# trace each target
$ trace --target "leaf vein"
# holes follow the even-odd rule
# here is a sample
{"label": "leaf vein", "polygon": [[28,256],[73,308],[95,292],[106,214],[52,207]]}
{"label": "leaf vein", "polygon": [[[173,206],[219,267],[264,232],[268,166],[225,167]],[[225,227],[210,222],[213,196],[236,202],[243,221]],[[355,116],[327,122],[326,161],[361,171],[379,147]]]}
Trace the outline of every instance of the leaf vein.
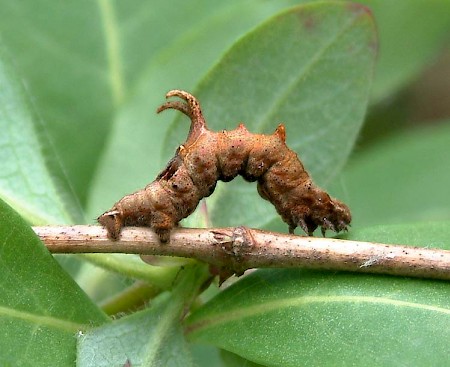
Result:
{"label": "leaf vein", "polygon": [[411,302],[382,297],[366,296],[307,296],[305,297],[268,302],[237,310],[220,315],[215,314],[211,319],[207,318],[200,321],[187,325],[187,334],[229,322],[243,319],[265,313],[297,306],[304,306],[312,304],[337,303],[362,303],[388,305],[396,307],[405,307],[441,313],[450,316],[450,308],[446,308],[437,306]]}
{"label": "leaf vein", "polygon": [[320,61],[322,56],[344,35],[357,20],[357,17],[353,17],[342,26],[341,30],[332,35],[328,41],[320,48],[316,52],[311,58],[309,63],[304,66],[302,71],[295,75],[287,85],[283,92],[279,94],[279,98],[274,98],[272,103],[264,115],[260,120],[258,131],[264,131],[265,128],[272,123],[274,111],[278,111],[280,106],[287,98],[291,93],[292,90],[299,84],[301,80],[305,80],[306,75],[308,75],[314,67]]}
{"label": "leaf vein", "polygon": [[56,318],[51,316],[40,315],[34,314],[20,310],[15,310],[11,308],[5,307],[0,306],[0,317],[6,317],[18,319],[37,325],[41,326],[45,326],[54,329],[62,330],[62,331],[71,333],[75,333],[81,330],[85,330],[89,328],[89,326],[84,324],[80,324],[75,322],[70,321]]}
{"label": "leaf vein", "polygon": [[121,50],[118,30],[118,26],[114,9],[109,0],[98,0],[98,4],[100,12],[104,31],[108,63],[110,84],[112,89],[112,96],[114,104],[117,106],[123,102],[125,94],[125,84],[120,50]]}

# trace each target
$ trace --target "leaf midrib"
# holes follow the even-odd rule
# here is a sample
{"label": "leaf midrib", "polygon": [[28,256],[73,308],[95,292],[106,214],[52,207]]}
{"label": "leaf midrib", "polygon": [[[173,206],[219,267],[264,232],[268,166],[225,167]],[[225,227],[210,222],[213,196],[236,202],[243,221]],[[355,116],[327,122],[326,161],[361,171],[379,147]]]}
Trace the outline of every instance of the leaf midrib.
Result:
{"label": "leaf midrib", "polygon": [[415,309],[441,313],[450,316],[450,308],[445,308],[437,306],[405,301],[383,297],[365,296],[303,296],[305,297],[279,300],[253,305],[246,308],[241,307],[230,312],[219,314],[215,314],[208,318],[187,325],[186,330],[186,334],[190,334],[229,322],[239,320],[274,311],[294,307],[304,306],[314,304],[345,303],[353,303],[379,304],[397,307],[413,308]]}
{"label": "leaf midrib", "polygon": [[[50,223],[65,223],[61,219],[53,216],[53,215],[41,212],[38,208],[32,205],[27,205],[24,200],[20,200],[20,198],[14,196],[11,192],[0,189],[0,198],[4,201],[25,218],[34,225],[42,225]],[[66,216],[67,212],[63,210],[64,217],[61,217],[66,221],[70,221],[70,219],[67,215]]]}
{"label": "leaf midrib", "polygon": [[[342,25],[341,29],[330,37],[328,41],[323,44],[321,48],[316,51],[314,55],[310,58],[309,62],[305,64],[300,72],[294,75],[292,79],[283,85],[285,86],[281,93],[273,93],[279,98],[274,98],[264,114],[262,114],[259,120],[257,131],[263,131],[268,125],[272,124],[274,111],[278,111],[280,106],[288,97],[293,89],[297,87],[301,80],[305,80],[305,78],[318,63],[322,58],[323,55],[347,32],[359,18],[361,15],[359,14],[354,16]],[[313,7],[321,4],[312,4],[307,7]],[[305,7],[303,4],[301,7]]]}
{"label": "leaf midrib", "polygon": [[81,324],[67,320],[59,319],[55,317],[35,314],[28,312],[20,310],[15,310],[11,308],[0,306],[0,318],[5,317],[11,318],[18,319],[28,322],[35,325],[44,326],[54,329],[60,330],[69,333],[75,333],[79,331],[84,331],[90,328],[90,326],[85,324]]}
{"label": "leaf midrib", "polygon": [[101,17],[105,40],[105,44],[107,56],[108,68],[108,73],[113,103],[117,108],[123,101],[126,94],[125,89],[125,85],[121,54],[121,48],[118,31],[118,27],[114,8],[110,1],[106,0],[97,0],[98,5]]}

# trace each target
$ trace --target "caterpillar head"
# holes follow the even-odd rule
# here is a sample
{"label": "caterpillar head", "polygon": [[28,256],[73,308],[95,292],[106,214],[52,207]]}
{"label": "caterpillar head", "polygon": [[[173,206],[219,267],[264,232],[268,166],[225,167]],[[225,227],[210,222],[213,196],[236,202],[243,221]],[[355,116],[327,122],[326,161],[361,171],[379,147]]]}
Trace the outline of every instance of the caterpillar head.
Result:
{"label": "caterpillar head", "polygon": [[98,223],[104,227],[107,231],[108,237],[114,240],[116,240],[119,238],[121,229],[123,225],[121,217],[119,211],[114,208],[104,213],[97,218]]}

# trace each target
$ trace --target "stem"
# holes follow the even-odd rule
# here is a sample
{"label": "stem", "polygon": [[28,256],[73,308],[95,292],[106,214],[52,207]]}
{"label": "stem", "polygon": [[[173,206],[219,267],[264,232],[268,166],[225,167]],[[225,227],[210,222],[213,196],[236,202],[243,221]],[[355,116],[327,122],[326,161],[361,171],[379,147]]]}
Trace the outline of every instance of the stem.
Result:
{"label": "stem", "polygon": [[[85,251],[83,255],[81,255],[84,259],[98,266],[111,271],[122,274],[128,277],[142,280],[152,284],[164,290],[170,289],[172,287],[172,283],[178,271],[178,267],[174,266],[168,267],[150,266],[137,259],[135,263],[131,263],[123,260],[112,255],[100,255],[95,253],[103,251]],[[119,251],[113,251],[116,253]]]}
{"label": "stem", "polygon": [[162,292],[162,290],[151,284],[141,281],[137,281],[137,282],[120,293],[115,295],[103,302],[100,306],[104,312],[111,316],[112,315],[116,315],[120,313],[128,313],[144,307],[149,301],[151,299]]}
{"label": "stem", "polygon": [[450,280],[450,251],[445,250],[335,239],[331,238],[304,237],[264,231],[242,227],[213,229],[195,229],[179,228],[172,231],[169,243],[161,244],[156,234],[149,228],[127,227],[123,229],[120,240],[112,241],[107,238],[106,232],[101,226],[49,226],[47,227],[33,227],[36,233],[52,253],[128,253],[173,256],[193,258],[203,261],[221,270],[220,275],[235,273],[239,275],[249,268],[283,268],[296,267],[369,273],[377,273],[404,276]]}

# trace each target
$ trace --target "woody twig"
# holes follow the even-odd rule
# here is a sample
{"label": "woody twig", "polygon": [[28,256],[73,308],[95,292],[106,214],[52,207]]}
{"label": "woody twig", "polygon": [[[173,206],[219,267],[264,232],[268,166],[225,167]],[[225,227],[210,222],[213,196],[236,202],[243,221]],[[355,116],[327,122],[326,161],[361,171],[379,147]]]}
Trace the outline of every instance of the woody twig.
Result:
{"label": "woody twig", "polygon": [[218,269],[239,275],[250,268],[296,268],[321,269],[335,271],[345,271],[450,280],[450,251],[436,249],[326,238],[295,236],[241,227],[209,229],[196,229],[178,228],[173,230],[168,243],[161,243],[158,236],[149,228],[127,227],[123,229],[120,239],[114,241],[108,238],[106,230],[99,226],[81,226],[61,226],[33,227],[36,233],[52,253],[127,253],[147,255],[159,255],[192,258],[205,262]]}

